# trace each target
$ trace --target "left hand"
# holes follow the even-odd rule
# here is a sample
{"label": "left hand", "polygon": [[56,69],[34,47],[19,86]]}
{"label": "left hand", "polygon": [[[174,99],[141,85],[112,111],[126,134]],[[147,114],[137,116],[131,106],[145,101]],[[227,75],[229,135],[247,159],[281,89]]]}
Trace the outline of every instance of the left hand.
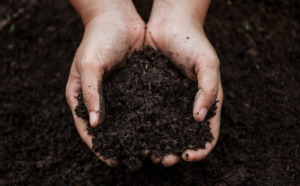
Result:
{"label": "left hand", "polygon": [[[210,121],[210,125],[211,131],[215,139],[210,143],[206,143],[206,149],[200,149],[196,151],[192,150],[187,150],[183,152],[182,157],[170,155],[160,158],[151,157],[153,162],[157,163],[161,162],[165,166],[171,166],[182,159],[190,162],[199,161],[206,157],[209,154],[216,144],[218,139],[220,126],[220,117],[223,98],[223,93],[220,79],[219,64],[218,56],[204,33],[203,24],[206,13],[206,11],[201,11],[194,7],[199,7],[199,5],[195,5],[196,1],[188,0],[193,2],[189,3],[181,0],[172,0],[168,1],[156,0],[154,3],[149,23],[147,25],[145,44],[150,46],[157,50],[159,50],[169,57],[176,67],[184,73],[190,79],[198,82],[198,91],[195,98],[193,113],[194,119],[199,122],[203,121],[208,111],[215,101],[220,100],[217,104],[218,108],[214,117]],[[186,157],[186,153],[188,153],[188,158]]]}

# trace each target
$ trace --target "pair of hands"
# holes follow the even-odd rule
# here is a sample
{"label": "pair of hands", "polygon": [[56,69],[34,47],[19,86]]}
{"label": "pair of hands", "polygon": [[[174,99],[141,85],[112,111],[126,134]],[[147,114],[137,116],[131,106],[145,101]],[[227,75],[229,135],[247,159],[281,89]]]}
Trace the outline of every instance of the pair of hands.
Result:
{"label": "pair of hands", "polygon": [[[66,89],[66,94],[68,102],[73,112],[76,127],[81,137],[92,150],[92,136],[88,135],[87,129],[87,121],[76,116],[74,110],[78,103],[76,97],[82,90],[84,100],[89,113],[91,126],[94,127],[100,125],[104,118],[104,101],[99,92],[102,88],[102,81],[104,77],[115,69],[124,66],[127,58],[131,56],[135,49],[140,49],[145,45],[149,45],[155,49],[162,51],[166,55],[172,53],[169,57],[176,67],[177,67],[189,78],[198,82],[198,86],[199,90],[196,96],[193,111],[194,119],[199,122],[204,119],[208,110],[212,105],[216,99],[219,100],[216,116],[211,119],[211,130],[215,139],[213,142],[206,145],[207,149],[200,149],[196,151],[190,150],[183,152],[182,157],[171,155],[158,158],[150,155],[151,160],[155,163],[161,163],[165,166],[171,166],[183,160],[192,162],[201,160],[208,155],[216,144],[219,135],[220,121],[220,115],[223,98],[223,93],[220,79],[219,64],[219,60],[212,46],[206,37],[203,29],[203,25],[207,10],[211,0],[196,1],[198,0],[155,0],[149,22],[145,24],[138,14],[133,4],[130,0],[70,0],[74,7],[81,16],[85,26],[85,30],[83,39],[75,55]],[[113,167],[118,165],[120,160],[104,159],[96,153],[102,161]],[[184,154],[189,153],[188,159]]]}

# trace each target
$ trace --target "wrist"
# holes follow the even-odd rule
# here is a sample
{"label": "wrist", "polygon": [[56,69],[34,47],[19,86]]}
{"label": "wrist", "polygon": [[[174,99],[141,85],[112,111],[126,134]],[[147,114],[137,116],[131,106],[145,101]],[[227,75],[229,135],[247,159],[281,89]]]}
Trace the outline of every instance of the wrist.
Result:
{"label": "wrist", "polygon": [[128,10],[128,7],[134,7],[134,6],[131,0],[69,0],[70,2],[81,17],[84,24],[85,26],[91,20],[96,17],[103,14],[111,13],[112,16],[117,15],[123,12],[125,11],[123,10]]}
{"label": "wrist", "polygon": [[200,26],[203,27],[204,22],[211,0],[167,0],[169,1],[163,0],[154,0],[153,9],[152,15],[154,11],[155,12],[156,10],[156,16],[153,17],[157,17],[166,18],[171,17],[187,17],[191,20],[195,22]]}

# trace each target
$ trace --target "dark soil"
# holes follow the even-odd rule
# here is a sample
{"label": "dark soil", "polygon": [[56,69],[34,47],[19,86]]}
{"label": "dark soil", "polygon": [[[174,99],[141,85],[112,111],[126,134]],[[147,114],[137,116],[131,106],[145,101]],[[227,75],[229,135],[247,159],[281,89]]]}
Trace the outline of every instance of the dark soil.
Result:
{"label": "dark soil", "polygon": [[[181,163],[169,168],[154,164],[147,159],[140,170],[134,172],[125,167],[111,168],[97,158],[81,139],[74,125],[72,114],[65,97],[65,88],[74,54],[81,41],[84,29],[80,18],[67,1],[55,0],[26,0],[20,1],[6,0],[0,2],[0,110],[0,185],[144,185],[213,185],[217,186],[234,185],[242,185],[299,186],[300,182],[300,82],[300,5],[298,0],[281,1],[267,0],[216,0],[212,2],[205,24],[205,30],[220,59],[221,65],[221,79],[224,91],[224,97],[219,140],[214,150],[200,163]],[[138,9],[145,19],[150,11],[150,7],[136,0],[139,5]]]}
{"label": "dark soil", "polygon": [[[169,154],[181,155],[187,149],[204,149],[206,143],[213,141],[213,136],[211,132],[209,119],[213,117],[217,108],[216,103],[212,106],[203,122],[199,123],[194,120],[192,114],[194,98],[198,90],[197,83],[190,81],[181,74],[163,54],[148,46],[139,51],[135,52],[125,67],[112,74],[110,78],[104,81],[102,93],[106,104],[105,111],[105,119],[99,127],[93,128],[89,125],[88,131],[90,135],[94,136],[93,141],[93,150],[106,158],[114,158],[127,159],[133,163],[136,158],[142,158],[147,150],[153,153],[157,156],[163,156]],[[75,110],[77,116],[87,120],[89,116],[81,94],[77,97],[78,101],[78,105]]]}

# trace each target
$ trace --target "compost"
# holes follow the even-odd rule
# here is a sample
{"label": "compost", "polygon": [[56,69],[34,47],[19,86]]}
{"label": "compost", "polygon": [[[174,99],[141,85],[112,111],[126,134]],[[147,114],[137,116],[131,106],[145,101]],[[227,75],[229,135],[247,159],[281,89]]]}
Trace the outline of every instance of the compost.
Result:
{"label": "compost", "polygon": [[[191,149],[196,150],[205,148],[205,143],[213,141],[213,137],[210,131],[210,122],[207,120],[214,116],[217,108],[216,103],[214,103],[203,122],[198,123],[194,119],[192,114],[194,98],[198,90],[196,82],[192,82],[183,76],[161,52],[155,50],[148,46],[139,51],[136,51],[130,59],[125,67],[113,73],[103,84],[103,90],[99,93],[103,94],[106,105],[105,112],[106,110],[105,118],[102,124],[97,128],[88,127],[89,134],[93,136],[93,150],[99,153],[106,158],[117,158],[134,160],[136,158],[142,157],[145,151],[149,151],[157,156],[162,156],[170,154],[180,155],[187,149]],[[77,97],[78,101],[78,105],[75,109],[77,116],[88,120],[88,113],[81,94]]]}

